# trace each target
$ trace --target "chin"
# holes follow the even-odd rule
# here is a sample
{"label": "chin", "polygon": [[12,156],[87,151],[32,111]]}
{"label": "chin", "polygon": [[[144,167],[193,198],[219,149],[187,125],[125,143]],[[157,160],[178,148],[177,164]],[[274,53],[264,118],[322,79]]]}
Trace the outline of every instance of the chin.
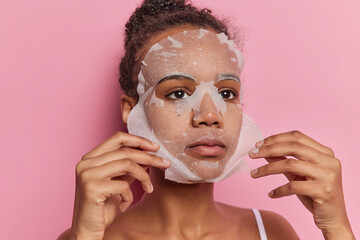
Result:
{"label": "chin", "polygon": [[197,161],[191,164],[190,170],[196,174],[201,178],[204,180],[209,180],[214,179],[220,176],[224,171],[225,166],[224,162],[219,161],[213,162],[208,161],[204,160],[200,160],[202,161]]}

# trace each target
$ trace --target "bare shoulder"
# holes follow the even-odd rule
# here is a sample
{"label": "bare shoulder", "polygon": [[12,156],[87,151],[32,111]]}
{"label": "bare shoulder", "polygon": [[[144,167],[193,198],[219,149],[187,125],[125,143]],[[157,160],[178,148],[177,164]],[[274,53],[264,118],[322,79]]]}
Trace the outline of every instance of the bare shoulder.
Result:
{"label": "bare shoulder", "polygon": [[71,229],[70,228],[66,230],[56,239],[59,240],[69,240],[70,236],[70,233]]}
{"label": "bare shoulder", "polygon": [[[115,230],[117,229],[113,227],[111,227],[113,225],[109,225],[111,226],[108,228],[106,229],[104,239],[109,240],[115,240],[130,239],[128,238],[123,238],[125,237],[121,234],[118,234],[122,232],[118,230],[120,229]],[[70,228],[66,230],[56,239],[59,240],[69,240],[70,238],[70,234],[71,228]]]}
{"label": "bare shoulder", "polygon": [[[239,224],[239,231],[241,236],[247,236],[247,239],[252,239],[253,235],[257,237],[253,239],[258,239],[259,235],[259,232],[257,224],[256,219],[252,210],[248,208],[242,208],[229,205],[222,203],[218,203],[218,205],[227,215],[231,217],[233,221]],[[269,239],[299,239],[295,231],[288,221],[282,216],[274,212],[265,210],[260,210],[260,212],[263,222],[266,234]]]}
{"label": "bare shoulder", "polygon": [[218,207],[225,216],[226,214],[226,218],[230,220],[232,226],[233,224],[236,229],[236,233],[237,231],[238,238],[245,239],[259,239],[259,234],[256,221],[253,213],[251,209],[246,208],[242,208],[222,203],[217,203]]}
{"label": "bare shoulder", "polygon": [[[106,229],[104,239],[109,240],[115,240],[130,239],[128,238],[124,238],[124,237],[121,233],[121,229],[116,229],[116,225],[114,228],[113,224]],[[70,228],[61,233],[57,239],[58,240],[69,240],[70,238],[70,234],[71,228]]]}
{"label": "bare shoulder", "polygon": [[265,210],[260,210],[261,215],[266,233],[269,239],[299,239],[299,238],[295,231],[289,222],[282,216],[274,212]]}

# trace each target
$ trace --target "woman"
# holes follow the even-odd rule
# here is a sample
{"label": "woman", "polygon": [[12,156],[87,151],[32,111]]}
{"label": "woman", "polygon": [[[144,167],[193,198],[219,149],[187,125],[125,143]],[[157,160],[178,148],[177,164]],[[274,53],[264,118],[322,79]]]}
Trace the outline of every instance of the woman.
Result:
{"label": "woman", "polygon": [[[175,156],[178,146],[187,149],[182,162],[204,179],[211,179],[222,175],[225,167],[208,168],[193,166],[197,158],[210,158],[216,162],[223,162],[232,146],[234,132],[239,132],[242,114],[241,108],[236,107],[241,103],[240,82],[236,80],[241,71],[240,56],[234,61],[212,61],[216,59],[225,59],[231,53],[229,49],[213,51],[220,48],[213,37],[222,33],[231,38],[225,24],[212,16],[210,11],[198,9],[181,1],[152,1],[144,2],[135,12],[126,25],[125,55],[120,66],[120,83],[126,94],[121,99],[123,122],[127,124],[131,114],[144,95],[152,89],[156,97],[162,104],[154,104],[154,108],[144,108],[150,125],[159,130],[166,129],[162,135],[158,133],[159,138],[166,136],[172,139],[186,139],[188,135],[215,134],[224,141],[216,144],[203,142],[194,148],[190,141],[178,142],[174,147],[174,140],[166,148]],[[258,239],[259,235],[263,239],[299,239],[289,223],[277,213],[239,208],[216,202],[213,197],[213,183],[207,182],[184,184],[166,180],[164,170],[169,169],[173,162],[155,155],[161,150],[159,145],[147,139],[135,135],[119,132],[83,156],[76,169],[77,174],[76,193],[72,227],[61,235],[58,239]],[[333,151],[298,131],[292,131],[271,136],[256,144],[256,149],[249,154],[251,158],[264,158],[270,163],[251,172],[253,178],[282,173],[289,179],[289,183],[270,192],[269,197],[276,198],[296,194],[304,206],[313,214],[315,223],[323,233],[325,239],[354,239],[346,212],[342,190],[340,161],[334,157]],[[174,61],[169,54],[166,55],[183,74],[169,75],[164,64],[165,58],[159,59],[152,56],[155,45],[169,38],[176,40],[182,35],[199,31],[205,28],[210,38],[201,42],[201,55],[194,50],[179,49],[179,53]],[[194,95],[199,85],[207,85],[214,77],[227,72],[233,73],[231,78],[227,77],[214,83],[220,97],[232,111],[219,110],[214,96],[204,94],[199,102],[198,110],[189,114],[175,110],[173,103]],[[133,197],[129,186],[136,179],[140,181],[145,192],[139,203],[129,209]],[[186,129],[175,127],[182,122],[186,124]],[[167,73],[166,82],[158,78]],[[140,82],[139,73],[143,73],[144,82]],[[193,43],[196,47],[200,42],[195,39]],[[143,86],[143,93],[139,87]],[[145,171],[149,168],[149,174]]]}

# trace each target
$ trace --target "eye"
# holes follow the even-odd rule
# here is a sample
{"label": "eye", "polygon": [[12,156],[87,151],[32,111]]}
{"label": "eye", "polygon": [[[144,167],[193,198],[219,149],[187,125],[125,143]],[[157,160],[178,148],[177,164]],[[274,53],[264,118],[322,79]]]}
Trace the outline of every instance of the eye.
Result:
{"label": "eye", "polygon": [[172,99],[184,99],[190,96],[184,91],[182,90],[177,90],[167,95],[167,97],[171,98]]}
{"label": "eye", "polygon": [[237,95],[234,91],[230,90],[222,90],[224,91],[220,91],[219,93],[223,99],[231,100],[235,98]]}

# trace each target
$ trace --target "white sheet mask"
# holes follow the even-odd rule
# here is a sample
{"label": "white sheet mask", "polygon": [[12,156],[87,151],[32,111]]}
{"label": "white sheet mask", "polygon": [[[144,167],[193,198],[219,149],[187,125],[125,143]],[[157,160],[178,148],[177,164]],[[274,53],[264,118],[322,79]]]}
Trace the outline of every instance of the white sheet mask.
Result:
{"label": "white sheet mask", "polygon": [[[233,42],[229,40],[225,34],[218,34],[202,29],[198,29],[176,33],[166,38],[153,45],[144,57],[138,78],[139,82],[137,89],[139,96],[139,100],[136,106],[131,110],[127,123],[129,133],[143,137],[159,144],[161,149],[155,154],[172,162],[172,166],[164,172],[166,179],[182,183],[211,182],[217,182],[237,172],[249,171],[249,167],[244,157],[262,137],[259,129],[251,118],[242,112],[242,88],[239,77],[244,63],[241,53],[237,51]],[[204,140],[208,146],[221,145],[216,147],[217,155],[205,154],[201,151],[194,151],[194,144]]]}

